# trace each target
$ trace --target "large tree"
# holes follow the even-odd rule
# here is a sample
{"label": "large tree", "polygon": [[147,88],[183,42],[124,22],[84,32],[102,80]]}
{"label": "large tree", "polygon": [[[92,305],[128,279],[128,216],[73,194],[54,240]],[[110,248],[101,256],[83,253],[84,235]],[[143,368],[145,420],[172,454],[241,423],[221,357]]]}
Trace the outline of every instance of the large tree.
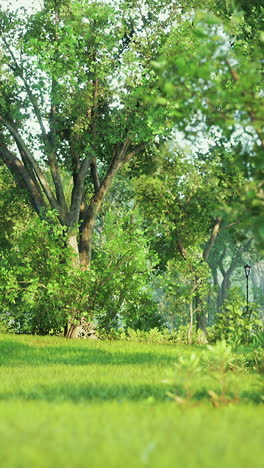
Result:
{"label": "large tree", "polygon": [[77,0],[45,0],[41,10],[30,16],[23,9],[16,12],[0,11],[1,40],[0,101],[0,157],[13,174],[18,184],[26,190],[32,205],[40,217],[45,218],[49,209],[56,211],[58,222],[65,227],[65,243],[73,248],[74,267],[88,268],[91,261],[93,232],[103,200],[111,187],[116,174],[134,157],[145,152],[149,144],[165,132],[162,112],[152,112],[150,103],[146,104],[143,98],[155,87],[156,78],[150,62],[158,56],[171,24],[181,15],[181,5],[177,2],[163,2],[162,6],[156,0],[149,0],[142,5],[140,1],[84,2]]}
{"label": "large tree", "polygon": [[[91,261],[92,235],[96,219],[102,203],[118,171],[136,155],[144,151],[148,143],[161,131],[156,128],[162,125],[162,117],[157,112],[153,120],[149,106],[144,105],[142,98],[153,85],[154,80],[149,63],[157,55],[165,34],[163,31],[175,17],[174,3],[160,7],[156,1],[148,1],[142,9],[139,2],[87,2],[64,0],[46,0],[41,11],[29,16],[24,12],[1,12],[1,92],[0,111],[1,139],[0,156],[22,186],[27,189],[33,206],[40,216],[44,216],[48,206],[56,211],[60,223],[67,227],[69,243],[78,255],[75,260],[86,267]],[[68,203],[63,184],[62,171],[70,172],[71,176],[71,198]],[[165,12],[164,19],[160,15],[162,8]]]}

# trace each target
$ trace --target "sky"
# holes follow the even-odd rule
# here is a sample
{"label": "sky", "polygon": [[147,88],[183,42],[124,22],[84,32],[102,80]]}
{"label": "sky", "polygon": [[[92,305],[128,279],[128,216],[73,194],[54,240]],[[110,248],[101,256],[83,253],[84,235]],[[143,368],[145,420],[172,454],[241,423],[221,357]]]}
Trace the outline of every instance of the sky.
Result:
{"label": "sky", "polygon": [[20,7],[24,7],[28,9],[29,10],[33,10],[37,8],[41,2],[41,0],[1,0],[1,7],[5,9],[7,8],[15,11],[16,10]]}

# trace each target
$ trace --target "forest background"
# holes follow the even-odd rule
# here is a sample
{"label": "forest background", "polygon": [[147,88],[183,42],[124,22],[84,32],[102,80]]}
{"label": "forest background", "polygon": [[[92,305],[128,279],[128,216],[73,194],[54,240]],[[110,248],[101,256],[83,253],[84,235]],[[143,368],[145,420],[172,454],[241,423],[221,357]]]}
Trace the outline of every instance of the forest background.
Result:
{"label": "forest background", "polygon": [[[263,306],[263,147],[263,34],[264,10],[261,1],[164,1],[135,1],[89,2],[61,0],[49,0],[43,2],[43,8],[32,13],[25,10],[1,10],[0,142],[1,172],[1,226],[0,291],[2,328],[20,333],[75,335],[81,324],[93,322],[100,333],[112,334],[129,333],[133,330],[180,330],[188,342],[193,341],[196,327],[209,337],[248,341],[262,328]],[[245,277],[243,265],[252,264],[250,287],[250,307],[245,302]]]}

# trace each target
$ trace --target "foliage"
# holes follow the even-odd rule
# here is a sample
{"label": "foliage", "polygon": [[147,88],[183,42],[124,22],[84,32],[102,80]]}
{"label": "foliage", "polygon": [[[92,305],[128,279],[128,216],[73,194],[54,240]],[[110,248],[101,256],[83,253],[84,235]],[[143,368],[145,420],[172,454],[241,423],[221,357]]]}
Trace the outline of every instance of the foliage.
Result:
{"label": "foliage", "polygon": [[217,342],[215,346],[207,346],[210,353],[209,359],[212,359],[215,369],[212,375],[218,384],[219,388],[218,391],[210,390],[208,392],[212,403],[214,407],[218,407],[224,405],[240,401],[238,396],[230,396],[231,387],[232,379],[232,375],[227,373],[227,372],[231,365],[234,358],[232,355],[232,347],[223,340],[219,342]]}
{"label": "foliage", "polygon": [[[56,215],[49,213],[50,220],[33,219],[21,230],[21,225],[17,225],[13,239],[13,248],[2,252],[1,259],[1,280],[2,320],[10,329],[20,333],[61,333],[69,315],[77,325],[82,317],[97,321],[98,328],[107,328],[120,325],[139,327],[146,330],[162,323],[162,318],[158,312],[152,289],[148,286],[155,264],[155,257],[150,255],[144,234],[140,227],[140,221],[135,218],[132,223],[130,214],[121,219],[115,214],[108,212],[105,217],[106,228],[99,237],[93,265],[89,270],[74,269],[71,260],[72,254],[70,249],[66,248],[63,231],[56,221]],[[54,224],[50,223],[53,218]]]}
{"label": "foliage", "polygon": [[[263,100],[262,84],[263,64],[262,58],[263,36],[262,31],[264,12],[261,2],[246,4],[248,2],[228,2],[227,13],[224,5],[219,2],[209,2],[206,8],[195,11],[192,24],[184,21],[172,31],[159,60],[154,65],[160,78],[159,89],[156,99],[157,105],[169,106],[176,125],[194,145],[199,147],[199,137],[212,139],[208,147],[229,148],[233,157],[231,163],[237,168],[243,169],[246,179],[243,188],[240,192],[239,201],[230,205],[226,203],[225,212],[234,218],[239,218],[247,228],[252,229],[261,250],[263,229],[263,192],[262,188],[263,178],[263,120],[262,116]],[[228,164],[224,165],[228,170]]]}
{"label": "foliage", "polygon": [[45,221],[35,217],[22,227],[22,223],[17,224],[12,237],[12,248],[1,252],[1,299],[2,319],[10,329],[18,333],[36,333],[43,334],[48,333],[52,330],[56,333],[60,332],[65,323],[67,313],[66,306],[69,302],[73,284],[73,276],[68,274],[71,254],[65,247],[62,229],[56,222],[56,217],[53,213],[49,213],[49,220]]}
{"label": "foliage", "polygon": [[[232,165],[232,156],[228,151],[212,149],[212,155],[204,157],[194,152],[189,148],[182,149],[178,144],[176,135],[162,153],[154,154],[154,161],[151,173],[141,175],[134,181],[135,189],[135,196],[143,208],[147,226],[151,234],[152,241],[157,251],[164,251],[164,260],[174,258],[177,253],[180,254],[177,242],[181,241],[185,250],[198,248],[206,243],[211,233],[212,226],[217,216],[216,207],[224,201],[228,203],[238,195],[238,189],[241,185],[243,176],[238,167],[235,174]],[[227,167],[229,161],[230,169]]]}
{"label": "foliage", "polygon": [[[241,182],[242,175],[237,170],[234,176],[233,170],[224,171],[225,163],[230,157],[227,151],[214,151],[209,164],[205,165],[205,161],[198,155],[177,149],[177,144],[171,143],[171,147],[164,151],[162,156],[156,155],[157,167],[152,170],[151,174],[140,176],[135,182],[135,195],[143,208],[145,221],[152,244],[161,259],[159,267],[164,272],[160,286],[163,291],[163,297],[161,304],[172,326],[187,318],[182,315],[189,316],[190,327],[196,315],[199,328],[205,329],[206,319],[205,307],[210,289],[208,258],[220,230],[226,228],[224,220],[217,216],[217,205],[235,198],[238,193],[238,186]],[[201,327],[202,318],[204,323]]]}
{"label": "foliage", "polygon": [[[148,330],[144,330],[129,328],[125,329],[121,328],[119,329],[101,330],[99,335],[101,339],[116,340],[133,341],[131,342],[151,343],[184,345],[188,344],[188,335],[189,325],[180,325],[177,329],[169,330],[166,328],[159,329],[157,326]],[[209,342],[201,330],[197,330],[193,325],[192,334],[192,344],[196,345],[203,346]]]}
{"label": "foliage", "polygon": [[[143,98],[155,85],[156,77],[150,62],[156,57],[172,24],[180,13],[173,8],[177,2],[163,2],[162,6],[151,0],[145,1],[143,10],[139,1],[128,2],[121,0],[107,4],[100,1],[87,3],[79,0],[48,0],[43,2],[40,10],[31,14],[18,8],[15,12],[1,8],[0,15],[1,38],[0,45],[0,118],[1,136],[0,157],[15,177],[17,182],[27,190],[33,207],[39,215],[50,208],[56,211],[59,222],[66,230],[82,265],[87,268],[91,261],[94,228],[104,200],[120,170],[133,158],[141,154],[158,135],[163,139],[171,128],[165,123],[161,112],[156,112],[151,104],[146,105]],[[62,183],[65,171],[69,181],[66,190]],[[70,188],[71,197],[65,196]],[[162,18],[161,11],[166,19]]]}
{"label": "foliage", "polygon": [[181,356],[175,366],[176,381],[176,385],[180,385],[183,389],[184,393],[184,397],[177,395],[177,390],[174,392],[168,392],[167,395],[171,398],[177,403],[181,405],[191,404],[190,402],[194,396],[195,390],[192,380],[194,376],[201,374],[200,359],[194,352],[188,356]]}
{"label": "foliage", "polygon": [[210,357],[217,368],[221,374],[225,372],[229,367],[233,359],[232,352],[232,346],[228,344],[228,343],[224,340],[217,342],[215,346],[209,345],[208,344],[208,349],[210,353]]}
{"label": "foliage", "polygon": [[32,215],[32,211],[25,191],[21,190],[17,187],[13,178],[5,166],[0,165],[0,191],[1,195],[0,204],[0,250],[11,247],[11,236],[17,222],[26,222]]}
{"label": "foliage", "polygon": [[193,316],[198,312],[195,299],[199,296],[199,307],[204,306],[211,288],[209,281],[209,271],[207,263],[203,261],[201,251],[196,249],[189,251],[188,257],[184,260],[178,258],[167,262],[167,268],[162,280],[162,285],[164,292],[162,300],[162,308],[164,315],[167,319],[167,324],[173,327],[190,322],[193,323]]}
{"label": "foliage", "polygon": [[158,258],[150,251],[147,240],[141,225],[141,219],[139,213],[135,211],[124,213],[120,210],[113,211],[109,209],[104,218],[104,228],[99,237],[94,255],[94,262],[89,272],[93,272],[94,278],[90,287],[88,311],[97,319],[99,328],[107,329],[120,326],[138,328],[145,330],[158,326],[162,326],[162,318],[158,311],[151,283]]}
{"label": "foliage", "polygon": [[264,331],[263,329],[261,330],[256,331],[253,337],[253,345],[264,348]]}
{"label": "foliage", "polygon": [[249,311],[246,310],[246,303],[238,288],[231,288],[229,291],[228,297],[225,302],[222,311],[217,316],[217,321],[214,329],[215,339],[226,339],[228,343],[229,343],[236,347],[243,343],[252,343],[254,338],[255,333],[260,332],[263,328],[263,324],[258,315],[258,311],[254,304],[250,304]]}
{"label": "foliage", "polygon": [[[208,376],[205,384],[208,389],[207,393],[213,406],[217,407],[233,403],[238,403],[240,400],[239,389],[235,384],[236,379],[235,374],[240,375],[244,372],[244,367],[233,365],[235,358],[231,346],[223,340],[212,346],[208,344],[207,350],[202,357],[196,353],[192,353],[179,357],[175,365],[175,369],[168,371],[168,379],[164,380],[163,383],[168,383],[173,387],[173,391],[167,392],[167,395],[179,405],[190,406],[197,404],[196,394],[197,390],[195,384],[198,376],[202,381],[202,373],[207,372]],[[260,373],[262,362],[259,357],[260,364],[257,368]]]}
{"label": "foliage", "polygon": [[249,352],[245,355],[244,356],[243,363],[244,361],[244,366],[250,369],[251,370],[257,371],[258,373],[263,374],[264,372],[264,352],[262,348],[258,348]]}
{"label": "foliage", "polygon": [[[42,282],[52,295],[52,305],[47,306],[47,324],[36,324],[35,331],[48,330],[49,313],[61,317],[55,325],[56,331],[65,318],[71,326],[84,314],[96,316],[100,326],[113,326],[120,310],[128,325],[144,328],[157,326],[160,317],[156,314],[152,293],[147,286],[143,289],[144,273],[138,271],[141,260],[138,255],[138,266],[132,275],[133,260],[125,259],[124,251],[118,260],[117,245],[112,241],[113,254],[107,250],[100,252],[100,243],[96,245],[94,232],[102,212],[102,204],[117,175],[126,164],[137,157],[137,165],[141,163],[140,157],[149,144],[158,147],[172,129],[163,118],[166,112],[157,111],[150,101],[146,104],[144,96],[152,93],[157,83],[157,78],[151,63],[157,57],[172,26],[181,15],[176,6],[178,2],[165,2],[161,5],[151,0],[144,1],[144,9],[139,1],[95,2],[83,2],[79,0],[46,0],[38,11],[31,14],[22,9],[15,11],[0,9],[1,39],[0,44],[0,120],[1,134],[0,157],[14,176],[18,184],[26,190],[33,207],[41,218],[50,208],[56,213],[62,238],[75,250],[74,265],[81,264],[84,270],[90,265],[93,252],[95,263],[86,274],[81,271],[64,276],[64,284],[58,279],[48,286]],[[32,297],[36,297],[37,284],[30,283]],[[64,293],[67,312],[59,294],[60,288]],[[110,222],[116,233],[116,238],[121,239],[119,230]],[[107,278],[113,273],[110,283]],[[57,306],[61,312],[54,312]]]}
{"label": "foliage", "polygon": [[[243,267],[246,263],[255,264],[258,260],[260,256],[256,249],[256,246],[251,232],[246,231],[240,223],[235,223],[235,224],[219,234],[217,241],[209,257],[209,263],[213,278],[215,290],[217,297],[217,311],[215,311],[215,304],[213,305],[214,309],[214,312],[220,312],[227,297],[228,291],[233,284],[240,284],[244,277],[244,269]],[[258,304],[261,305],[258,299]]]}
{"label": "foliage", "polygon": [[[129,339],[141,339],[141,330],[149,341],[163,340],[164,319],[171,328],[189,322],[187,342],[203,342],[193,328],[194,319],[205,332],[208,296],[212,296],[209,263],[216,287],[220,269],[224,278],[219,309],[230,283],[231,270],[242,260],[243,245],[231,238],[230,245],[236,246],[236,257],[226,270],[228,250],[219,248],[214,258],[209,256],[219,232],[239,222],[240,239],[246,238],[245,229],[252,228],[261,249],[263,238],[263,95],[261,83],[263,71],[262,44],[263,8],[258,0],[249,5],[243,0],[221,2],[213,0],[164,1],[149,0],[143,1],[85,2],[78,0],[45,0],[39,11],[29,15],[26,10],[0,11],[1,42],[0,59],[0,156],[40,217],[30,222],[25,196],[16,191],[18,202],[13,210],[10,187],[14,186],[1,166],[2,245],[6,247],[1,256],[0,288],[4,325],[19,332],[60,333],[65,324],[78,324],[83,317],[95,321],[101,330],[124,328]],[[223,337],[236,346],[258,336],[260,326],[255,311],[242,313],[242,301],[230,296],[214,329],[215,339]],[[186,340],[184,329],[176,332],[178,342]],[[19,210],[27,221],[24,229]]]}

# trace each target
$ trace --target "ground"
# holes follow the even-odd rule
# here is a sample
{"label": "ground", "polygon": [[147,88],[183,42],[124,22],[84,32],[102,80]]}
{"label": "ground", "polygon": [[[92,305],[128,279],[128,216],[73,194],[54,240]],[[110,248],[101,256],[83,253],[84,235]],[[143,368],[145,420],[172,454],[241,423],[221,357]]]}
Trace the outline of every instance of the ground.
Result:
{"label": "ground", "polygon": [[[227,387],[228,405],[224,402],[213,406],[208,395],[208,390],[220,395],[223,390],[205,347],[195,347],[127,342],[108,342],[81,340],[67,340],[62,338],[0,335],[0,415],[0,455],[2,468],[55,467],[151,467],[223,467],[241,468],[251,466],[255,468],[263,466],[264,393],[262,376],[241,366],[228,371]],[[183,375],[175,364],[181,355],[187,357],[194,353],[201,358],[201,373]],[[168,397],[168,392],[181,398],[180,403]],[[191,393],[187,399],[185,394],[191,388]]]}

